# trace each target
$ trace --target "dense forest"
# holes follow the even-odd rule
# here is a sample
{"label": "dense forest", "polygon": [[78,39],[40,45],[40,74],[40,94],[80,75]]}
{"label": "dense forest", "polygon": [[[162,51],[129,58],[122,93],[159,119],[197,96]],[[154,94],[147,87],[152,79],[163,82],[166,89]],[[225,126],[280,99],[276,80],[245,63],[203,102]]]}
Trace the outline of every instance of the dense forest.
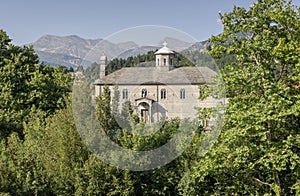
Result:
{"label": "dense forest", "polygon": [[[235,7],[230,13],[219,14],[224,28],[222,33],[209,39],[213,46],[207,51],[216,61],[226,87],[227,104],[224,124],[220,135],[210,151],[205,154],[199,154],[199,148],[207,131],[202,128],[197,129],[190,144],[179,157],[164,166],[144,171],[133,171],[111,166],[100,159],[87,148],[82,141],[77,129],[73,113],[74,107],[71,96],[73,88],[71,75],[62,67],[52,67],[41,64],[32,47],[14,46],[5,31],[0,30],[0,165],[0,195],[300,195],[300,17],[300,9],[289,1],[281,0],[256,1],[250,8]],[[139,151],[154,149],[166,143],[177,133],[181,122],[179,119],[167,119],[155,134],[139,137],[133,134],[145,126],[128,110],[131,132],[120,129],[113,116],[114,110],[109,104],[111,96],[107,92],[96,99],[96,112],[99,122],[114,142],[122,147]],[[153,51],[143,56],[133,57],[129,61],[119,60],[111,61],[109,70],[112,71],[133,63],[139,63],[153,57]],[[118,134],[110,135],[110,130],[119,130]],[[83,113],[86,108],[81,108]],[[87,85],[82,83],[77,85]]]}

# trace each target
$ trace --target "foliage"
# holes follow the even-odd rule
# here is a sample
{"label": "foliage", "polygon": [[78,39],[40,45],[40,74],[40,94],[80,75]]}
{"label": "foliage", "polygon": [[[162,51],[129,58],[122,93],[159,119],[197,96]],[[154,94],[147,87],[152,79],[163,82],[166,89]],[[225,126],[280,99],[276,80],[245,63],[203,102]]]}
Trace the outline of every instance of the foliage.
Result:
{"label": "foliage", "polygon": [[76,71],[79,72],[80,72],[84,73],[85,79],[88,83],[92,83],[97,79],[99,78],[100,68],[99,70],[100,65],[96,63],[91,64],[85,71],[84,68],[81,66],[79,66]]}
{"label": "foliage", "polygon": [[[221,15],[221,19],[224,25],[224,33],[210,38],[213,45],[210,52],[219,62],[222,75],[227,88],[228,105],[226,109],[226,121],[218,141],[209,153],[199,155],[199,149],[208,133],[201,129],[194,134],[193,140],[189,146],[179,157],[168,164],[148,171],[129,171],[110,166],[89,152],[81,140],[86,135],[80,135],[77,130],[82,122],[89,128],[96,126],[94,121],[79,122],[79,126],[74,111],[86,117],[93,111],[88,103],[92,101],[89,84],[78,81],[73,87],[75,98],[80,104],[74,106],[67,97],[69,89],[69,75],[64,74],[64,68],[53,68],[39,64],[32,48],[13,46],[5,32],[0,31],[0,103],[0,195],[182,195],[292,195],[300,193],[300,115],[300,64],[299,60],[300,33],[299,8],[283,0],[264,0],[254,4],[247,10],[236,6],[232,12]],[[133,115],[130,103],[123,104],[121,113],[130,128],[122,130],[116,121],[120,117],[117,111],[119,99],[112,100],[107,86],[103,94],[96,99],[96,112],[100,125],[109,136],[111,130],[119,130],[110,135],[119,146],[137,151],[150,150],[166,144],[177,132],[181,121],[177,119],[166,119],[155,133],[144,136],[138,135],[144,131],[148,132],[153,131],[153,127],[149,127]],[[205,98],[210,90],[205,84],[199,87],[203,92],[199,99]],[[76,85],[83,85],[87,92],[77,92]],[[175,150],[180,150],[183,140],[178,140]],[[211,111],[203,109],[199,111],[203,117]],[[138,62],[144,59],[140,56],[128,60]],[[150,53],[145,60],[152,58]],[[115,88],[114,94],[119,97]]]}
{"label": "foliage", "polygon": [[42,136],[44,132],[44,122],[45,112],[38,110],[33,108],[30,113],[30,123],[25,125],[24,130],[25,137],[24,138],[25,141],[20,140],[19,136],[15,133],[12,133],[7,139],[7,143],[3,139],[1,143],[0,166],[0,192],[6,192],[15,195],[33,194],[36,195],[41,194],[45,194],[49,193],[49,189],[46,174],[43,170],[43,166],[40,157],[43,153],[42,145]]}
{"label": "foliage", "polygon": [[193,178],[187,183],[182,180],[182,187],[183,193],[194,195],[200,193],[209,195],[214,194],[228,195],[226,194],[287,195],[295,194],[299,186],[300,166],[299,149],[300,143],[299,136],[300,118],[299,114],[300,108],[299,93],[300,64],[299,60],[300,32],[299,8],[283,0],[268,0],[255,2],[248,10],[236,6],[232,12],[220,15],[224,26],[224,32],[217,36],[213,36],[210,41],[214,44],[211,53],[216,59],[226,55],[235,55],[235,61],[226,64],[222,70],[222,75],[227,88],[227,95],[229,102],[226,112],[226,121],[217,146],[203,159],[198,162],[192,171]]}
{"label": "foliage", "polygon": [[64,69],[61,67],[55,68],[48,66],[38,64],[38,58],[31,47],[21,47],[9,44],[10,40],[4,31],[0,31],[0,81],[0,131],[0,139],[6,138],[11,132],[15,131],[22,136],[23,127],[22,123],[28,121],[27,117],[29,114],[32,107],[43,110],[49,114],[53,114],[56,110],[64,107],[64,96],[66,96],[69,91],[70,76],[68,74],[64,74]]}
{"label": "foliage", "polygon": [[104,86],[103,90],[103,94],[99,96],[96,98],[97,108],[97,115],[99,122],[101,128],[104,132],[112,137],[116,131],[118,131],[120,128],[117,122],[116,121],[116,110],[117,106],[114,105],[114,107],[112,110],[111,103],[111,97],[110,93],[111,93],[108,86]]}
{"label": "foliage", "polygon": [[[168,195],[178,194],[177,186],[180,179],[188,165],[197,159],[196,153],[200,139],[200,135],[196,136],[192,146],[180,157],[167,165],[160,168],[147,171],[135,172],[120,169],[108,165],[94,155],[89,153],[81,140],[76,128],[72,114],[70,102],[67,100],[66,108],[61,110],[53,116],[47,117],[45,112],[33,108],[30,114],[29,123],[24,126],[24,141],[20,140],[17,134],[11,134],[8,138],[6,143],[3,139],[0,145],[0,192],[8,193],[14,195],[39,195],[43,194],[50,195],[68,195],[72,194],[81,195],[134,195],[143,194]],[[158,147],[165,143],[175,134],[180,122],[178,119],[166,121],[160,131],[148,137],[135,137],[126,131],[118,135],[117,144],[137,150],[145,150]],[[142,129],[141,126],[136,125],[136,129]]]}

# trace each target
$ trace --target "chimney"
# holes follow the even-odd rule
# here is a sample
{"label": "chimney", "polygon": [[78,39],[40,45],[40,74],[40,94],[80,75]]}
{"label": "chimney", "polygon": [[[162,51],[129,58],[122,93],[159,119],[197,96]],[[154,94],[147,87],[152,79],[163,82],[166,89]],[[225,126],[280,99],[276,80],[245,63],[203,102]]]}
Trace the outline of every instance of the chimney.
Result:
{"label": "chimney", "polygon": [[106,74],[107,57],[106,57],[104,53],[103,52],[100,58],[100,79],[102,79]]}

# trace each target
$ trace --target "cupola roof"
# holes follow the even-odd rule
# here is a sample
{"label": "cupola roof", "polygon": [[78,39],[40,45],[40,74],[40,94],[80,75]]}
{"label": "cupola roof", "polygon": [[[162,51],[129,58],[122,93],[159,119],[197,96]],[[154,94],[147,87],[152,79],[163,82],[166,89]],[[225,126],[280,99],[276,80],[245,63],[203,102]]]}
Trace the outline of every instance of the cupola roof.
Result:
{"label": "cupola roof", "polygon": [[160,54],[174,54],[174,52],[167,47],[167,42],[165,41],[164,40],[163,47],[158,50],[158,51],[154,53],[155,55]]}

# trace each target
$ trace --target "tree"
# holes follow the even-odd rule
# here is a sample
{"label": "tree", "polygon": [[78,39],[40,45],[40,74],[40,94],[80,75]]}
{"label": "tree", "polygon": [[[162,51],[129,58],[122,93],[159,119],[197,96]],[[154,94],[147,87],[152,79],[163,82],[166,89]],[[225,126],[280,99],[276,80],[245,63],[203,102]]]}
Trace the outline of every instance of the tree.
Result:
{"label": "tree", "polygon": [[[178,158],[167,164],[155,169],[144,171],[129,171],[131,181],[133,187],[134,195],[179,195],[178,187],[178,183],[188,167],[197,159],[197,150],[201,141],[201,135],[196,132],[190,146]],[[160,147],[164,145],[178,133],[181,122],[178,118],[166,120],[158,127],[158,131],[152,134],[145,136],[140,136],[139,134],[144,131],[153,131],[153,127],[143,126],[142,122],[131,127],[132,131],[130,132],[124,130],[117,136],[116,142],[119,146],[137,151],[149,151]],[[172,146],[169,152],[166,151],[165,157],[167,157],[175,151],[180,149],[182,141],[178,140],[174,146]],[[152,159],[151,161],[159,161],[152,158],[159,158],[157,157],[144,157],[145,161],[150,161],[146,158]],[[135,162],[141,161],[140,165],[145,163],[140,158],[136,158]],[[126,158],[125,154],[124,158]]]}
{"label": "tree", "polygon": [[67,100],[66,108],[62,109],[52,116],[47,118],[47,122],[43,136],[40,141],[42,144],[43,154],[40,158],[43,164],[46,173],[49,180],[49,188],[51,192],[57,195],[67,194],[68,195],[75,192],[75,181],[77,177],[78,173],[83,166],[89,155],[89,152],[86,147],[82,142],[80,137],[80,133],[77,131],[73,116],[71,104],[69,100]]}
{"label": "tree", "polygon": [[61,67],[55,68],[41,64],[38,64],[38,58],[32,47],[21,47],[10,44],[10,40],[4,31],[0,29],[0,110],[0,138],[6,138],[13,130],[23,136],[23,122],[27,122],[27,117],[30,111],[33,106],[46,112],[50,115],[54,113],[57,109],[64,107],[64,96],[66,96],[70,90],[69,88],[70,76],[69,74],[64,74],[64,69]]}
{"label": "tree", "polygon": [[300,166],[300,123],[299,79],[300,75],[300,60],[299,56],[300,48],[300,11],[298,7],[292,5],[292,1],[277,0],[256,1],[248,10],[235,6],[232,12],[220,15],[224,28],[224,32],[209,39],[214,44],[210,52],[214,58],[219,58],[225,55],[233,55],[236,60],[225,65],[221,71],[226,87],[229,102],[226,112],[226,121],[218,143],[209,154],[198,162],[192,172],[193,179],[188,183],[182,181],[183,186],[187,192],[209,194],[267,194],[286,195],[295,194],[299,188]]}
{"label": "tree", "polygon": [[20,140],[19,136],[15,133],[10,134],[6,141],[2,139],[0,146],[0,183],[0,192],[6,192],[15,195],[31,195],[50,194],[51,192],[49,185],[49,179],[47,176],[42,163],[41,158],[44,154],[43,138],[45,130],[45,119],[46,113],[40,110],[34,108],[30,111],[29,118],[28,116],[30,122],[24,126],[24,140]]}
{"label": "tree", "polygon": [[[120,128],[116,120],[116,116],[118,103],[118,97],[117,98],[113,98],[113,106],[111,105],[111,101],[112,99],[110,90],[108,86],[104,86],[103,90],[103,94],[100,95],[96,98],[97,110],[96,110],[101,129],[107,134],[111,136],[113,136],[116,131]],[[119,93],[117,93],[115,88],[115,92],[116,96],[120,96],[119,95]]]}

